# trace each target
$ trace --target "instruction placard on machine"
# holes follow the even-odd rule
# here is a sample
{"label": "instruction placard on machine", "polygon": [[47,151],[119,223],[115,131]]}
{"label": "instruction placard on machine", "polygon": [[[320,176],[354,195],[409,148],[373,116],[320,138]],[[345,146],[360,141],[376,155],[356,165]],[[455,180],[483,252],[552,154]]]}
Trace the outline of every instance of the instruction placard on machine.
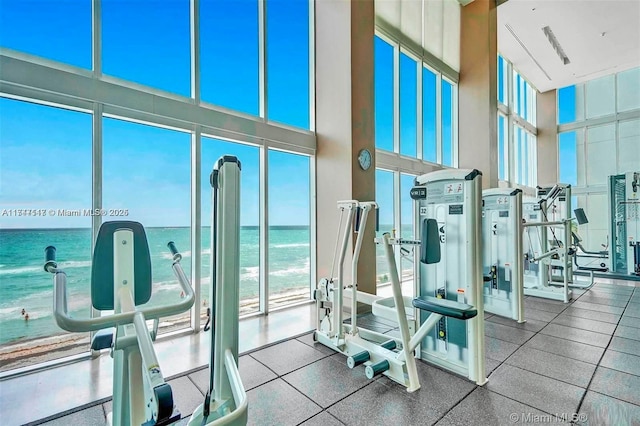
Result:
{"label": "instruction placard on machine", "polygon": [[427,188],[427,198],[426,200],[428,204],[443,204],[462,203],[464,200],[464,186],[462,182],[446,182],[445,184],[437,183],[429,184]]}

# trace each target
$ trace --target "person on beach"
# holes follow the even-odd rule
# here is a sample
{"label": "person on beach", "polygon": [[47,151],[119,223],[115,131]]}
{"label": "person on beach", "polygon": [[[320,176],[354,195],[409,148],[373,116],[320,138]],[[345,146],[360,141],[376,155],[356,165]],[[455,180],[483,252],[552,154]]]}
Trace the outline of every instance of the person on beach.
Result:
{"label": "person on beach", "polygon": [[25,321],[28,321],[29,319],[29,314],[27,313],[25,313],[24,317]]}
{"label": "person on beach", "polygon": [[26,309],[22,308],[21,315],[24,316],[25,316],[26,311],[24,310]]}

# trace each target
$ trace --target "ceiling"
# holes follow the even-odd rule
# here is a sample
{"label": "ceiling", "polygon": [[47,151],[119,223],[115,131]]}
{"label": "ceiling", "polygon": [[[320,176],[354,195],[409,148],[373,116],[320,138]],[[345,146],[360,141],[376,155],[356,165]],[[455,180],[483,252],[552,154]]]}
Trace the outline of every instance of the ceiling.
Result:
{"label": "ceiling", "polygon": [[[498,49],[530,83],[541,92],[556,89],[635,67],[640,66],[640,0],[510,0],[498,6]],[[541,28],[550,27],[570,62],[565,65]]]}

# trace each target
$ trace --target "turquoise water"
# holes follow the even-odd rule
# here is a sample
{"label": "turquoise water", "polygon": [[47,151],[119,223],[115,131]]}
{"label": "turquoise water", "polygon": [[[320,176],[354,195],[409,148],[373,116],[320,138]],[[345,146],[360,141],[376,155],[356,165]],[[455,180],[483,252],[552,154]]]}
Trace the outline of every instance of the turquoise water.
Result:
{"label": "turquoise water", "polygon": [[[52,275],[43,271],[43,255],[45,246],[54,245],[57,249],[57,259],[59,267],[67,272],[68,308],[74,317],[85,318],[89,317],[90,297],[91,229],[36,229],[22,230],[0,229],[0,344],[62,333],[53,320],[53,286]],[[269,261],[270,273],[269,282],[271,294],[294,288],[310,288],[310,239],[308,227],[271,227],[269,231]],[[171,256],[166,247],[167,242],[174,241],[183,256],[182,267],[190,277],[190,228],[145,228],[150,249],[154,288],[150,305],[162,305],[179,301],[180,289],[171,267]],[[259,227],[243,227],[240,232],[240,296],[242,300],[258,297],[259,279]],[[209,268],[211,253],[209,228],[202,228],[202,296],[208,298]],[[21,313],[22,308],[29,314],[29,321],[25,321]]]}

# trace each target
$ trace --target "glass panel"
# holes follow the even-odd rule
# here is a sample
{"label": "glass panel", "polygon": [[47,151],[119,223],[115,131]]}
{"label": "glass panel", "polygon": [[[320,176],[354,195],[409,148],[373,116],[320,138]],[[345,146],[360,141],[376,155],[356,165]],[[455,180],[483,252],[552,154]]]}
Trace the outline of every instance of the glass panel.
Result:
{"label": "glass panel", "polygon": [[618,173],[624,173],[634,171],[638,171],[640,164],[640,122],[639,118],[634,120],[624,121],[619,122],[618,133]]}
{"label": "glass panel", "polygon": [[569,123],[576,121],[576,86],[567,86],[569,87],[562,88],[557,91],[558,103],[558,124],[562,124]]}
{"label": "glass panel", "polygon": [[446,166],[453,166],[453,88],[451,84],[443,79],[441,84],[442,90],[442,164]]}
{"label": "glass panel", "polygon": [[537,122],[537,91],[531,86],[529,86],[529,93],[528,97],[529,107],[529,114],[526,120],[535,127]]}
{"label": "glass panel", "polygon": [[512,111],[519,115],[520,111],[520,100],[521,94],[520,79],[520,75],[513,69],[513,106]]}
{"label": "glass panel", "polygon": [[502,114],[498,114],[498,157],[499,175],[499,179],[505,181],[509,180],[508,177],[508,155],[506,139],[507,138],[506,131],[506,119]]}
{"label": "glass panel", "polygon": [[309,91],[309,0],[269,0],[266,4],[266,29],[267,87],[268,119],[293,126],[310,129]]}
{"label": "glass panel", "polygon": [[617,108],[618,112],[627,111],[640,108],[640,67],[617,74]]}
{"label": "glass panel", "polygon": [[0,5],[0,46],[89,69],[92,69],[92,31],[91,27],[92,17],[91,0],[60,0],[56,1],[46,0],[1,0]]}
{"label": "glass panel", "polygon": [[586,82],[586,113],[587,119],[606,115],[615,114],[615,75],[610,75]]}
{"label": "glass panel", "polygon": [[436,108],[437,102],[436,97],[437,81],[436,74],[423,67],[423,160],[437,163],[437,143]]}
{"label": "glass panel", "polygon": [[577,144],[576,131],[572,132],[566,132],[558,135],[558,154],[559,182],[570,184],[575,187],[578,183],[577,174]]}
{"label": "glass panel", "polygon": [[606,125],[587,127],[587,144],[586,151],[587,159],[585,168],[587,185],[606,185],[608,176],[616,174],[616,124],[612,123]]}
{"label": "glass panel", "polygon": [[190,97],[190,12],[189,0],[176,0],[163,2],[152,0],[102,0],[102,57],[104,74],[111,75],[149,86]]}
{"label": "glass panel", "polygon": [[[259,278],[260,274],[259,257],[259,148],[247,145],[203,137],[201,152],[201,192],[202,222],[201,235],[202,259],[201,292],[204,306],[209,306],[210,294],[212,249],[211,244],[212,200],[212,189],[210,183],[210,176],[218,160],[224,155],[232,155],[237,157],[241,164],[241,176],[240,199],[241,207],[240,228],[240,252],[239,256],[240,270],[240,315],[248,314],[259,310]],[[206,309],[203,309],[201,323],[206,321]]]}
{"label": "glass panel", "polygon": [[89,350],[89,333],[69,333],[59,328],[53,319],[53,292],[52,275],[43,271],[43,249],[49,245],[56,246],[58,266],[67,272],[69,279],[68,289],[70,315],[79,318],[89,318],[90,306],[91,216],[86,212],[92,208],[91,187],[92,115],[0,98],[0,115],[3,121],[0,136],[0,281],[0,350],[2,354],[0,372]]}
{"label": "glass panel", "polygon": [[[386,232],[390,233],[395,229],[394,218],[394,195],[393,172],[376,169],[376,202],[379,206],[378,211],[378,221],[379,225],[376,233],[376,237],[381,237]],[[377,285],[390,283],[388,263],[385,256],[384,247],[380,244],[376,244],[376,267]]]}
{"label": "glass panel", "polygon": [[253,115],[259,115],[258,13],[258,0],[233,1],[217,0],[200,0],[200,37],[201,97],[203,101]]}
{"label": "glass panel", "polygon": [[311,283],[310,266],[310,162],[309,157],[295,154],[269,150],[268,160],[269,180],[268,186],[269,196],[268,212],[269,216],[269,306],[273,308],[310,298],[310,287]]}
{"label": "glass panel", "polygon": [[524,184],[524,178],[523,174],[524,164],[523,140],[522,129],[519,127],[514,125],[514,144],[516,147],[515,157],[516,159],[516,183],[520,184]]}
{"label": "glass panel", "polygon": [[506,97],[507,89],[505,74],[506,74],[507,66],[506,62],[503,57],[499,55],[498,58],[498,79],[497,83],[498,89],[498,101],[506,105],[507,103]]}
{"label": "glass panel", "polygon": [[374,64],[375,118],[375,144],[377,148],[393,152],[394,142],[393,126],[394,114],[393,110],[394,106],[393,58],[393,47],[375,35],[374,40]]}
{"label": "glass panel", "polygon": [[564,124],[584,120],[584,85],[582,84],[573,86],[569,86],[558,90],[557,94],[558,100],[558,124]]}
{"label": "glass panel", "polygon": [[535,135],[528,133],[529,159],[529,186],[533,187],[537,187],[537,139]]}
{"label": "glass panel", "polygon": [[[415,175],[401,174],[400,181],[401,222],[400,229],[400,237],[406,239],[414,239],[413,225],[414,221],[414,212],[413,201],[410,196],[410,191],[414,184]],[[401,268],[400,272],[401,276],[402,289],[403,295],[412,296],[414,292],[413,278],[414,276],[414,251],[420,246],[404,246],[399,248],[401,255]]]}
{"label": "glass panel", "polygon": [[523,184],[529,186],[530,184],[529,167],[530,163],[529,152],[529,141],[528,134],[524,130],[520,129],[521,134],[521,138],[523,157]]}
{"label": "glass panel", "polygon": [[[172,268],[171,255],[167,247],[168,241],[174,241],[183,258],[181,264],[187,276],[190,276],[191,245],[190,232],[190,187],[191,169],[190,165],[191,139],[190,134],[108,118],[103,119],[103,209],[123,214],[119,217],[105,217],[104,220],[128,220],[140,222],[145,228],[150,251],[153,280],[152,296],[147,306],[159,306],[178,303],[183,296]],[[189,326],[190,313],[186,312],[169,318],[162,318],[159,333]]]}
{"label": "glass panel", "polygon": [[529,109],[529,86],[527,82],[523,80],[523,89],[524,89],[522,93],[523,96],[522,101],[522,105],[523,107],[521,115],[524,119],[528,121],[530,119],[529,114],[530,114]]}
{"label": "glass panel", "polygon": [[400,56],[400,153],[403,155],[416,158],[417,154],[417,148],[416,144],[417,136],[417,62],[412,59],[403,53]]}

